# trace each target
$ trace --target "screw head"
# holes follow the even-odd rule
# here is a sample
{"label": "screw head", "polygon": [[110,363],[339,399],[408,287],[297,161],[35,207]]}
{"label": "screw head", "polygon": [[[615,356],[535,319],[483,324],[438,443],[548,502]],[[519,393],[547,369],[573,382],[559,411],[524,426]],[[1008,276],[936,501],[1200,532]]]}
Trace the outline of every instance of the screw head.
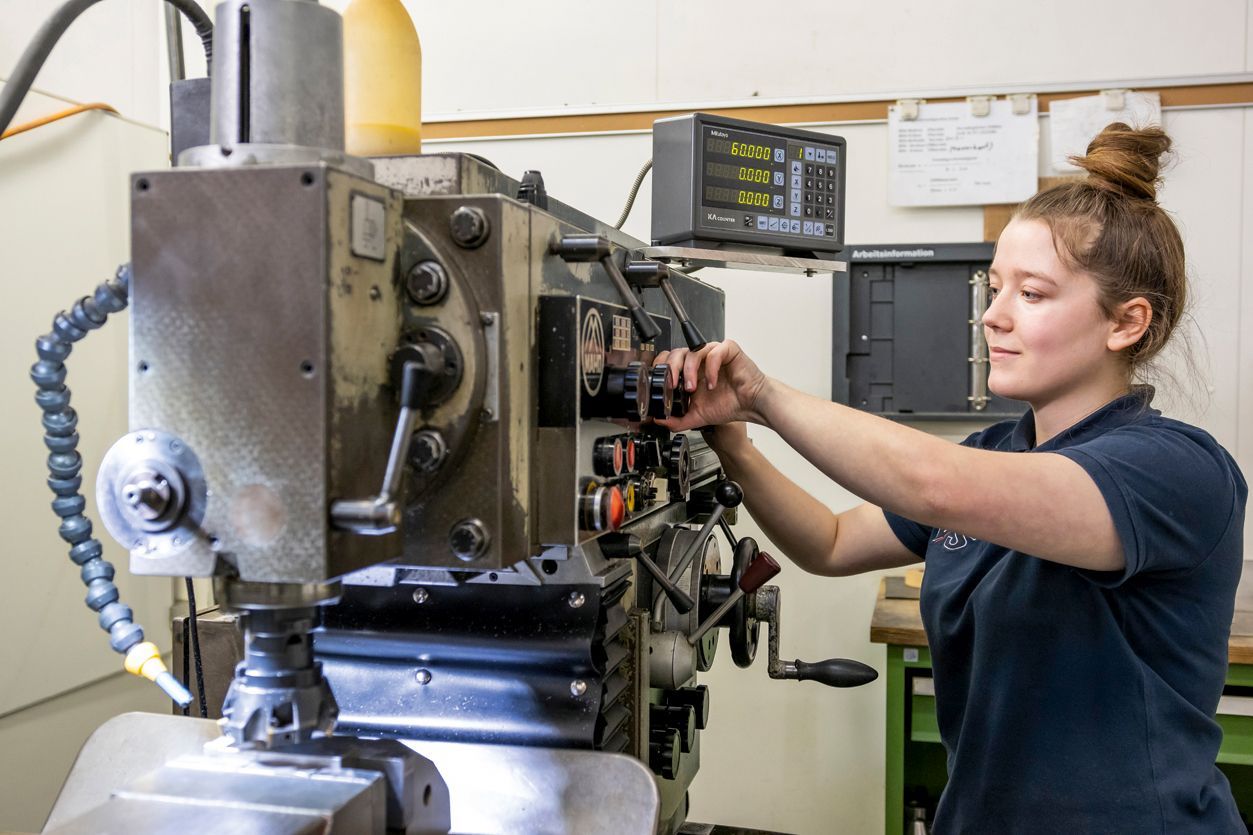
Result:
{"label": "screw head", "polygon": [[432,675],[430,671],[426,669],[418,669],[415,674],[415,680],[420,685],[427,685],[432,679]]}
{"label": "screw head", "polygon": [[475,248],[482,245],[490,235],[490,223],[485,213],[477,207],[463,206],[455,210],[450,219],[450,231],[455,243],[464,248]]}
{"label": "screw head", "polygon": [[490,539],[489,533],[483,523],[477,519],[465,519],[455,524],[449,534],[449,545],[455,556],[464,561],[471,561],[481,556],[486,552]]}
{"label": "screw head", "polygon": [[415,603],[420,604],[426,603],[430,598],[430,593],[425,587],[418,587],[413,591],[412,596]]}
{"label": "screw head", "polygon": [[443,300],[447,294],[449,284],[446,272],[438,262],[428,260],[416,264],[410,271],[406,280],[406,290],[411,299],[419,305],[427,306],[436,304]]}
{"label": "screw head", "polygon": [[570,685],[570,691],[572,696],[577,697],[583,696],[587,691],[588,687],[586,681],[582,680],[573,680]]}
{"label": "screw head", "polygon": [[480,313],[480,320],[482,325],[489,326],[495,323],[496,319],[496,312],[485,311]]}
{"label": "screw head", "polygon": [[580,608],[586,603],[586,597],[582,592],[574,591],[569,594],[567,599],[568,603],[571,608]]}
{"label": "screw head", "polygon": [[410,458],[414,466],[421,472],[430,473],[436,471],[441,466],[448,454],[448,447],[440,431],[429,429],[425,429],[416,433],[411,444]]}

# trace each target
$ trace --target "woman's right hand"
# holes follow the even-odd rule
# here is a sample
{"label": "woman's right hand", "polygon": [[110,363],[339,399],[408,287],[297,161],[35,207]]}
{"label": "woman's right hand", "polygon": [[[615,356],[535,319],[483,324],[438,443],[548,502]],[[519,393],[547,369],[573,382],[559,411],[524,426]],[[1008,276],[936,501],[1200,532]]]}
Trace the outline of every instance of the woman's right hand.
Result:
{"label": "woman's right hand", "polygon": [[690,404],[683,418],[671,418],[658,423],[674,432],[710,425],[716,426],[737,421],[765,422],[759,410],[759,402],[769,380],[733,340],[710,342],[697,351],[681,348],[659,354],[654,364],[668,364],[672,383],[677,387],[680,381],[691,396]]}

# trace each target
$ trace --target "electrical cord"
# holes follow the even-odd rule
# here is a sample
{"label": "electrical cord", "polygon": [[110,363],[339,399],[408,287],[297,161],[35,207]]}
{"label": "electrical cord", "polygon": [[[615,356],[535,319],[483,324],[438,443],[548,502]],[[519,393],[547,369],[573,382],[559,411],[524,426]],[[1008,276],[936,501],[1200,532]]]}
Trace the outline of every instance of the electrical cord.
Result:
{"label": "electrical cord", "polygon": [[640,170],[636,177],[631,189],[625,205],[619,218],[614,228],[620,230],[623,226],[628,218],[643,182],[648,173],[651,169],[654,161],[650,158]]}
{"label": "electrical cord", "polygon": [[[194,582],[191,577],[185,578],[188,603],[188,615],[185,624],[185,631],[189,624],[190,638],[190,647],[194,660],[195,674],[200,717],[208,719],[205,693],[204,678],[197,619],[198,615],[195,596]],[[187,655],[188,645],[185,633],[184,640],[184,681],[187,682]]]}
{"label": "electrical cord", "polygon": [[[80,14],[101,0],[68,0],[43,24],[21,56],[0,93],[0,134],[7,129],[34,80],[54,46],[69,26]],[[212,24],[208,16],[195,0],[165,0],[190,20],[202,42],[206,58],[206,65],[212,67]]]}
{"label": "electrical cord", "polygon": [[77,105],[37,119],[19,125],[0,133],[0,140],[7,139],[18,134],[44,126],[80,113],[96,110],[117,114],[117,110],[109,104],[98,102]]}
{"label": "electrical cord", "polygon": [[55,315],[51,331],[35,340],[39,360],[32,366],[30,375],[37,388],[35,399],[43,414],[44,442],[49,451],[47,484],[53,493],[52,510],[61,520],[58,534],[70,545],[69,556],[81,568],[80,576],[87,588],[86,605],[98,614],[98,624],[109,634],[111,647],[125,658],[126,671],[153,681],[181,706],[191,703],[191,693],[165,668],[156,645],[145,641],[143,629],[134,619],[132,609],[119,601],[120,593],[113,581],[115,567],[103,558],[103,545],[93,535],[92,521],[84,515],[87,499],[81,494],[83,458],[78,451],[78,416],[70,405],[71,393],[66,383],[66,361],[75,343],[105,323],[109,315],[123,310],[128,306],[131,265],[120,266],[114,279],[100,284],[91,296],[83,297],[68,310]]}

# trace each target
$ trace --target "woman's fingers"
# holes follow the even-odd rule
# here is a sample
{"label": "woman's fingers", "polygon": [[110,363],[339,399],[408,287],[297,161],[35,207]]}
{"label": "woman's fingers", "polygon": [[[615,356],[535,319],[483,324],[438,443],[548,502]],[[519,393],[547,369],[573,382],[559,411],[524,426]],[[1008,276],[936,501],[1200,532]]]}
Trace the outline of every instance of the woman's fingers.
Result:
{"label": "woman's fingers", "polygon": [[673,350],[665,352],[664,355],[659,355],[655,363],[659,364],[664,361],[668,366],[671,379],[671,386],[678,387],[685,357],[689,353],[689,349],[685,348],[678,348]]}
{"label": "woman's fingers", "polygon": [[712,342],[707,344],[698,351],[687,355],[684,361],[683,370],[683,378],[685,382],[685,388],[690,392],[696,390],[701,365],[705,359],[720,343]]}
{"label": "woman's fingers", "polygon": [[723,343],[715,350],[710,352],[705,364],[705,375],[708,387],[712,391],[717,385],[720,371],[725,362],[730,358],[730,349],[734,343]]}

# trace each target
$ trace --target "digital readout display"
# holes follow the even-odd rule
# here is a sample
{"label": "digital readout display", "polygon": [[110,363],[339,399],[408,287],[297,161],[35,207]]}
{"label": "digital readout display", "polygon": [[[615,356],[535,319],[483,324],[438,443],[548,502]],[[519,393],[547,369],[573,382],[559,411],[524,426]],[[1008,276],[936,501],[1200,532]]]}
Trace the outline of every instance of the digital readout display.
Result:
{"label": "digital readout display", "polygon": [[704,205],[723,208],[750,209],[759,213],[785,216],[787,141],[781,138],[745,131],[706,125],[703,131],[704,168],[703,197]]}

